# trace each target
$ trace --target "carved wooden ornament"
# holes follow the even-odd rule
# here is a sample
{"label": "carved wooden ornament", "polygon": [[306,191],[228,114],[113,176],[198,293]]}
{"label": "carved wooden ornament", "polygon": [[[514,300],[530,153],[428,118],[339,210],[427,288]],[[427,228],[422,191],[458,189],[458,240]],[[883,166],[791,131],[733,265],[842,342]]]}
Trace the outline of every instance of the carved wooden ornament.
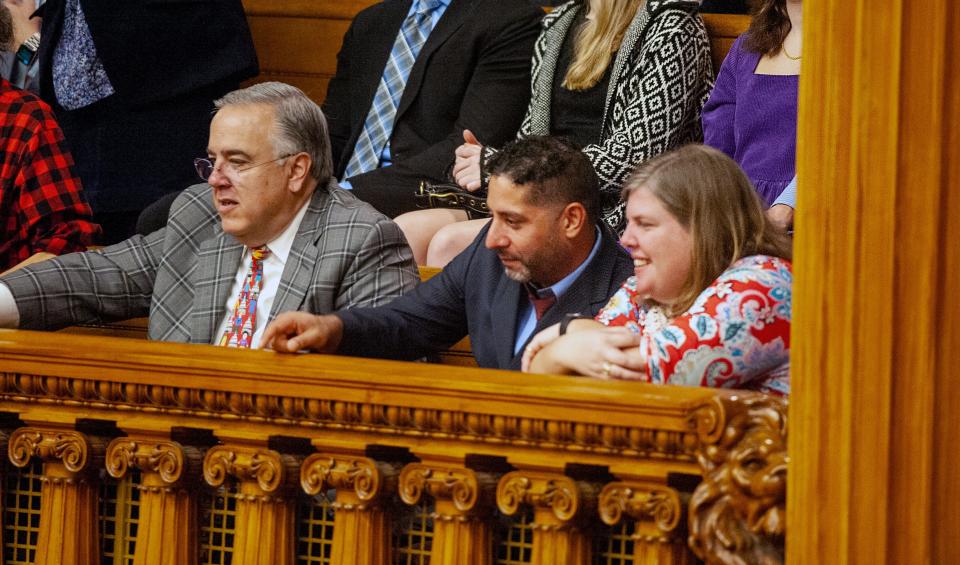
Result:
{"label": "carved wooden ornament", "polygon": [[513,471],[503,476],[498,483],[497,494],[497,505],[501,512],[507,515],[514,515],[522,505],[529,505],[535,508],[549,509],[558,522],[565,523],[574,519],[580,509],[581,499],[576,482],[568,477],[556,474],[521,471]]}
{"label": "carved wooden ornament", "polygon": [[135,468],[145,472],[158,474],[164,483],[172,485],[180,481],[184,476],[184,469],[186,465],[186,459],[184,448],[178,443],[170,441],[151,441],[120,437],[111,441],[107,448],[106,457],[106,470],[113,478],[122,478],[130,468]]}
{"label": "carved wooden ornament", "polygon": [[371,459],[363,457],[352,457],[318,453],[310,456],[306,459],[301,467],[300,479],[303,490],[310,495],[315,495],[330,489],[350,489],[354,491],[360,501],[369,503],[377,499],[382,491],[383,477],[375,462]]}
{"label": "carved wooden ornament", "polygon": [[624,514],[636,520],[648,520],[653,521],[665,540],[671,540],[676,536],[684,514],[684,510],[679,493],[674,489],[660,484],[639,482],[617,482],[606,485],[601,492],[599,500],[599,511],[602,521],[610,526],[619,524]]}
{"label": "carved wooden ornament", "polygon": [[272,450],[234,446],[218,445],[209,449],[204,457],[203,468],[204,479],[210,486],[218,487],[224,484],[228,477],[233,477],[242,482],[255,482],[262,492],[269,494],[277,493],[285,483],[287,473],[284,462],[280,454]]}
{"label": "carved wooden ornament", "polygon": [[75,431],[47,430],[30,427],[26,427],[15,430],[10,438],[9,447],[9,459],[16,467],[25,467],[29,464],[32,457],[36,456],[46,461],[60,460],[66,470],[72,473],[79,473],[85,470],[88,464],[91,447],[89,440],[84,434]]}
{"label": "carved wooden ornament", "polygon": [[783,563],[784,556],[786,474],[787,472],[787,401],[763,395],[747,393],[723,393],[697,407],[691,417],[691,424],[696,428],[702,447],[697,455],[705,478],[691,497],[689,522],[690,532],[689,546],[698,556],[709,563],[766,565]]}
{"label": "carved wooden ornament", "polygon": [[463,468],[429,466],[417,463],[411,463],[404,467],[399,478],[401,499],[407,504],[414,505],[418,503],[425,492],[436,498],[450,500],[459,512],[468,513],[476,508],[479,497],[479,486],[477,475],[471,470]]}

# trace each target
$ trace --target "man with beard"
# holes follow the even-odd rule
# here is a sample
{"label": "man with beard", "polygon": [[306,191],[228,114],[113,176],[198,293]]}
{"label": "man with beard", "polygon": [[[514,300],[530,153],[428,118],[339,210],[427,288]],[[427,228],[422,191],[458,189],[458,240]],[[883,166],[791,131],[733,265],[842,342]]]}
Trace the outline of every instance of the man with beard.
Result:
{"label": "man with beard", "polygon": [[[63,134],[49,106],[33,94],[15,87],[5,79],[0,79],[0,129],[3,133],[0,145],[0,273],[28,260],[33,261],[83,249],[94,243],[101,229],[92,222],[92,212],[83,194],[80,180],[76,175],[73,160],[65,145]],[[16,35],[11,11],[6,4],[0,2],[0,51],[12,50]]]}
{"label": "man with beard", "polygon": [[519,369],[524,346],[537,331],[563,320],[567,314],[594,315],[632,272],[632,260],[598,221],[599,189],[595,172],[585,155],[569,142],[552,137],[531,137],[510,143],[491,161],[488,203],[493,218],[470,246],[437,275],[385,307],[353,309],[322,316],[300,313],[281,314],[267,329],[261,343],[283,353],[309,349],[318,352],[412,360],[446,348],[469,334],[474,355],[481,368]]}

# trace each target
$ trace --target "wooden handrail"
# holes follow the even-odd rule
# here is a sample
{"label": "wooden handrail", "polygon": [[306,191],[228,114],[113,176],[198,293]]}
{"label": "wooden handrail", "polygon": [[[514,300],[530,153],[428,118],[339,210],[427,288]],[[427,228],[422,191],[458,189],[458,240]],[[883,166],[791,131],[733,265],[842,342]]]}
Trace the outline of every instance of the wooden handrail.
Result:
{"label": "wooden handrail", "polygon": [[[211,485],[237,484],[234,563],[265,563],[287,554],[294,535],[293,508],[296,497],[336,488],[335,563],[387,563],[388,556],[372,551],[389,543],[391,513],[384,505],[430,501],[435,507],[433,564],[489,563],[477,547],[490,547],[497,505],[510,515],[520,507],[533,509],[535,564],[556,562],[557,551],[580,555],[570,563],[588,563],[591,551],[581,537],[601,522],[633,524],[638,562],[687,563],[691,558],[685,543],[687,499],[695,512],[690,515],[691,547],[703,557],[744,549],[724,547],[715,528],[739,524],[740,536],[753,531],[745,516],[738,520],[736,508],[754,508],[782,515],[783,497],[766,491],[756,498],[730,478],[740,450],[764,448],[775,458],[785,447],[785,404],[764,395],[690,388],[316,355],[296,355],[86,336],[0,330],[0,412],[6,413],[12,462],[25,467],[33,457],[44,461],[43,475],[62,487],[43,492],[43,505],[73,503],[79,516],[88,514],[99,470],[105,464],[111,476],[124,477],[128,468],[137,468],[151,496],[141,495],[141,528],[165,537],[145,544],[136,562],[154,563],[163,555],[195,555],[195,506],[198,481]],[[92,544],[96,531],[54,522],[48,517],[39,528],[75,544]],[[754,547],[777,548],[777,537],[754,531]],[[65,556],[47,551],[50,563]],[[164,534],[157,515],[169,521]],[[693,490],[698,475],[707,479]]]}

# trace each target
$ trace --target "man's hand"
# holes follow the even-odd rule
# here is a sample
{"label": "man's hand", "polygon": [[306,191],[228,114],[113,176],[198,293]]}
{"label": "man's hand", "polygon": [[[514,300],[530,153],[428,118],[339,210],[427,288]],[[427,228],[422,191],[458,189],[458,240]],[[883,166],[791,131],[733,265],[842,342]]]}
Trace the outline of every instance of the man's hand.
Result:
{"label": "man's hand", "polygon": [[535,356],[530,364],[529,371],[536,373],[551,373],[558,374],[571,373],[605,379],[643,379],[646,368],[646,360],[639,349],[640,336],[626,328],[620,327],[604,327],[606,328],[569,333],[546,346]]}
{"label": "man's hand", "polygon": [[456,149],[455,153],[456,157],[453,172],[454,177],[457,183],[463,188],[469,191],[473,192],[481,188],[482,184],[481,179],[480,159],[483,147],[470,130],[464,130],[463,135],[465,143]]}
{"label": "man's hand", "polygon": [[786,204],[775,204],[767,210],[766,214],[772,223],[786,231],[793,229],[793,223],[794,209]]}
{"label": "man's hand", "polygon": [[286,312],[281,314],[272,322],[268,325],[261,340],[261,348],[269,348],[279,352],[294,353],[303,350],[310,350],[320,353],[334,353],[342,340],[343,327],[341,319],[334,315],[327,315],[319,316],[303,312]]}

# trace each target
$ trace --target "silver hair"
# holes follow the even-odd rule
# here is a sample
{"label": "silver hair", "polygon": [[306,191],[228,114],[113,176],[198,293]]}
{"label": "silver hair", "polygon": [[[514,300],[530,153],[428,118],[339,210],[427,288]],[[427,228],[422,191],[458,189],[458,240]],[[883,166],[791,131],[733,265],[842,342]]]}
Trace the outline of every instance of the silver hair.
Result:
{"label": "silver hair", "polygon": [[266,82],[230,92],[214,102],[216,112],[227,106],[255,104],[264,104],[272,106],[275,111],[275,131],[271,138],[277,156],[289,155],[305,152],[310,156],[312,162],[310,172],[311,176],[324,186],[333,174],[333,168],[327,121],[320,107],[296,87],[280,82]]}

